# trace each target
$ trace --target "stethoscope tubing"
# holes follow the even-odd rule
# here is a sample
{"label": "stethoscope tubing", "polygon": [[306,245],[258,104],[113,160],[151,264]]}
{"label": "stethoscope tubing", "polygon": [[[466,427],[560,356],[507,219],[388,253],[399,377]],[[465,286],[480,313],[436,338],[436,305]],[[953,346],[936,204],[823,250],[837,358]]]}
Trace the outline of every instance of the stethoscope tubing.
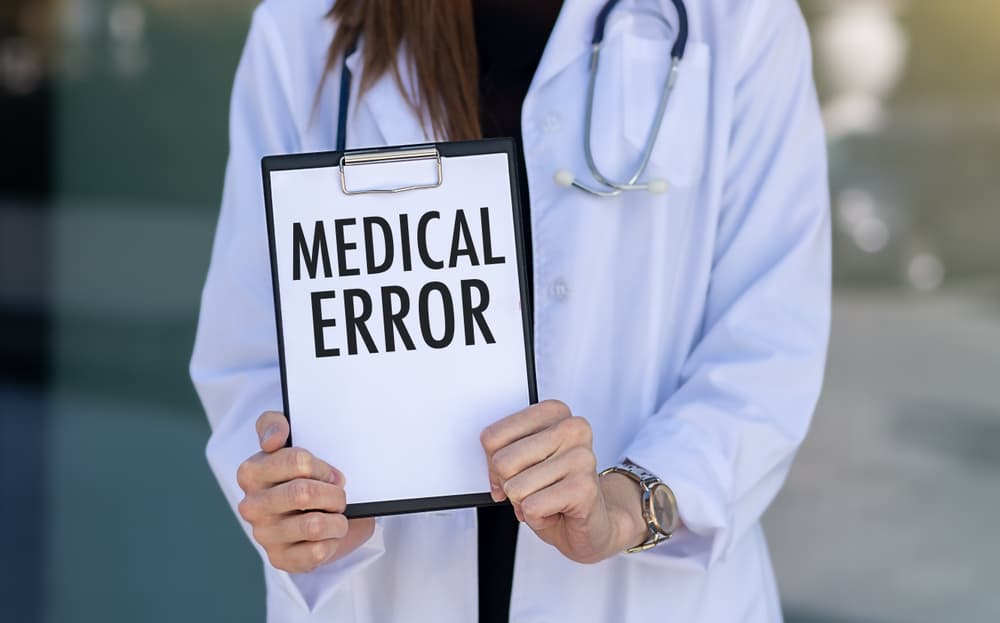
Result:
{"label": "stethoscope tubing", "polygon": [[346,142],[348,111],[350,105],[350,101],[352,78],[351,72],[347,64],[347,58],[356,51],[357,44],[357,40],[353,40],[345,51],[342,61],[339,104],[337,134],[337,144],[336,151],[343,153],[346,149]]}
{"label": "stethoscope tubing", "polygon": [[[566,169],[556,172],[556,182],[561,185],[574,187],[590,194],[602,197],[613,197],[629,190],[646,190],[656,193],[665,192],[666,184],[661,180],[651,180],[646,183],[637,183],[648,167],[663,121],[667,107],[677,81],[680,66],[686,50],[688,35],[688,21],[686,8],[682,0],[671,0],[678,15],[678,33],[671,51],[670,71],[659,99],[656,112],[645,141],[638,166],[625,182],[617,182],[602,173],[594,158],[592,144],[594,102],[600,57],[609,16],[621,0],[608,0],[601,8],[595,20],[590,58],[584,119],[584,135],[583,146],[586,163],[592,176],[602,188],[592,187],[581,182]],[[337,151],[344,152],[346,148],[347,123],[352,81],[351,71],[347,65],[347,58],[356,50],[356,40],[345,51],[342,62],[337,133]],[[634,12],[646,14],[656,19],[669,29],[671,25],[662,14],[641,8]]]}
{"label": "stethoscope tubing", "polygon": [[[686,7],[682,0],[671,0],[678,15],[678,34],[671,51],[671,57],[683,59],[686,49],[689,34],[688,29],[688,19]],[[619,4],[620,0],[608,0],[596,16],[592,44],[598,45],[603,42],[608,19],[613,9]],[[647,9],[640,12],[654,13]],[[661,14],[655,13],[659,17],[663,18]]]}
{"label": "stethoscope tubing", "polygon": [[[602,8],[596,19],[590,58],[587,92],[584,120],[584,153],[587,166],[592,176],[605,189],[586,185],[565,169],[556,173],[557,183],[574,187],[590,194],[602,197],[613,197],[629,190],[646,190],[657,194],[666,191],[666,183],[661,180],[651,180],[646,183],[637,183],[648,167],[677,78],[686,49],[688,33],[688,23],[686,9],[682,0],[672,0],[678,15],[678,33],[671,52],[670,70],[657,105],[657,109],[642,149],[640,160],[633,173],[625,182],[617,182],[604,175],[595,161],[592,148],[594,103],[601,50],[603,46],[605,31],[609,15],[621,0],[609,0]],[[665,28],[670,28],[670,24],[662,14],[641,8],[634,12],[645,14],[661,22]]]}

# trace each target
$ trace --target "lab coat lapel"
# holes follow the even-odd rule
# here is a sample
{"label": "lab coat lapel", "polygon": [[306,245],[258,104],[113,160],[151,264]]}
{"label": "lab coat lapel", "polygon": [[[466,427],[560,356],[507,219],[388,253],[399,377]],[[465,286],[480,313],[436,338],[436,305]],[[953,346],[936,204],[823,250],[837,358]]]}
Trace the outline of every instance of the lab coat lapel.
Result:
{"label": "lab coat lapel", "polygon": [[[533,79],[529,94],[564,69],[589,52],[592,33],[591,27],[602,4],[601,0],[565,0]],[[422,125],[418,116],[410,106],[391,72],[387,72],[378,78],[371,88],[361,99],[357,107],[368,108],[387,146],[427,142],[434,139]],[[355,98],[362,80],[362,65],[364,42],[363,37],[356,50],[345,60],[353,75],[352,92]],[[414,94],[414,83],[408,72],[402,71],[403,84],[409,93]],[[397,59],[398,67],[407,68],[406,50],[401,46]]]}
{"label": "lab coat lapel", "polygon": [[[368,91],[362,95],[359,102],[352,102],[351,113],[363,107],[370,113],[381,135],[385,145],[393,146],[427,142],[433,140],[423,127],[418,116],[398,87],[393,73],[389,71],[380,76]],[[363,61],[364,39],[362,38],[354,52],[347,57],[346,63],[352,74],[352,100],[356,100],[363,78]],[[405,51],[401,46],[397,59],[404,87],[412,95],[415,91],[413,80],[405,69],[408,65]],[[375,145],[349,144],[350,147],[367,147]],[[352,138],[349,131],[348,142]]]}

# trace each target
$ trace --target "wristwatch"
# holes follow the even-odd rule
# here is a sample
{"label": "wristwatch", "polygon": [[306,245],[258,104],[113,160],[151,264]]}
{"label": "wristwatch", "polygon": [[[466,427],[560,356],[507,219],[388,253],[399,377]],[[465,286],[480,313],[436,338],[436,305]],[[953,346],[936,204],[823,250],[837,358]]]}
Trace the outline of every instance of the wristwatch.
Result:
{"label": "wristwatch", "polygon": [[669,539],[677,527],[679,519],[676,497],[671,489],[657,476],[626,459],[623,463],[604,469],[600,474],[617,473],[625,475],[638,483],[642,491],[641,505],[643,517],[646,521],[650,537],[644,542],[626,550],[627,554],[648,550]]}

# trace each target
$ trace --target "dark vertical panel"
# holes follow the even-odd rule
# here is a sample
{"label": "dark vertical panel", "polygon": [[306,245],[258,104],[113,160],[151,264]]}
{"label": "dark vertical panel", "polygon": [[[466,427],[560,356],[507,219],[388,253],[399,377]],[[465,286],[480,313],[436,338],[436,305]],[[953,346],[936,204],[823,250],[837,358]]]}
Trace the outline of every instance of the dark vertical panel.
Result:
{"label": "dark vertical panel", "polygon": [[0,427],[0,552],[0,621],[31,622],[41,620],[44,588],[45,448],[47,409],[44,388],[49,376],[51,325],[47,309],[49,263],[48,219],[52,190],[53,100],[51,83],[46,75],[44,43],[21,30],[28,1],[16,0],[0,11],[0,152]]}

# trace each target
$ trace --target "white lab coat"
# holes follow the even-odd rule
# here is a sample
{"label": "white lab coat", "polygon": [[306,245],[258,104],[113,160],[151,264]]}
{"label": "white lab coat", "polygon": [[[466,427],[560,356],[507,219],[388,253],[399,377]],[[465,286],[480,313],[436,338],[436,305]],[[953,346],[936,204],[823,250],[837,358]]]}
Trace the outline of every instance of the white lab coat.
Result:
{"label": "white lab coat", "polygon": [[[596,455],[602,467],[627,457],[664,478],[676,493],[685,528],[673,541],[650,551],[583,566],[570,561],[520,526],[512,591],[511,622],[773,622],[782,617],[760,517],[779,489],[808,426],[821,385],[829,326],[830,258],[827,172],[824,141],[812,77],[807,30],[794,0],[687,0],[691,29],[687,55],[649,168],[670,184],[665,196],[638,192],[602,200],[554,184],[553,173],[564,166],[588,180],[582,149],[584,97],[591,29],[600,0],[566,0],[523,106],[522,118],[534,255],[536,365],[540,398],[559,398],[593,425]],[[255,12],[232,95],[230,159],[191,371],[213,430],[207,457],[231,505],[238,503],[237,465],[257,450],[254,420],[263,410],[282,408],[259,160],[265,154],[333,149],[335,143],[340,71],[337,66],[316,98],[334,26],[323,18],[331,0],[267,0]],[[348,557],[309,574],[292,576],[265,563],[269,622],[473,622],[477,611],[477,514],[463,510],[379,519],[372,539]],[[615,175],[627,173],[643,144],[669,58],[669,44],[657,38],[648,21],[624,18],[609,28],[597,104],[594,147],[599,163]],[[347,147],[405,144],[429,139],[388,74],[350,108]],[[359,86],[363,43],[348,62]],[[663,10],[676,23],[669,1],[662,0]]]}

